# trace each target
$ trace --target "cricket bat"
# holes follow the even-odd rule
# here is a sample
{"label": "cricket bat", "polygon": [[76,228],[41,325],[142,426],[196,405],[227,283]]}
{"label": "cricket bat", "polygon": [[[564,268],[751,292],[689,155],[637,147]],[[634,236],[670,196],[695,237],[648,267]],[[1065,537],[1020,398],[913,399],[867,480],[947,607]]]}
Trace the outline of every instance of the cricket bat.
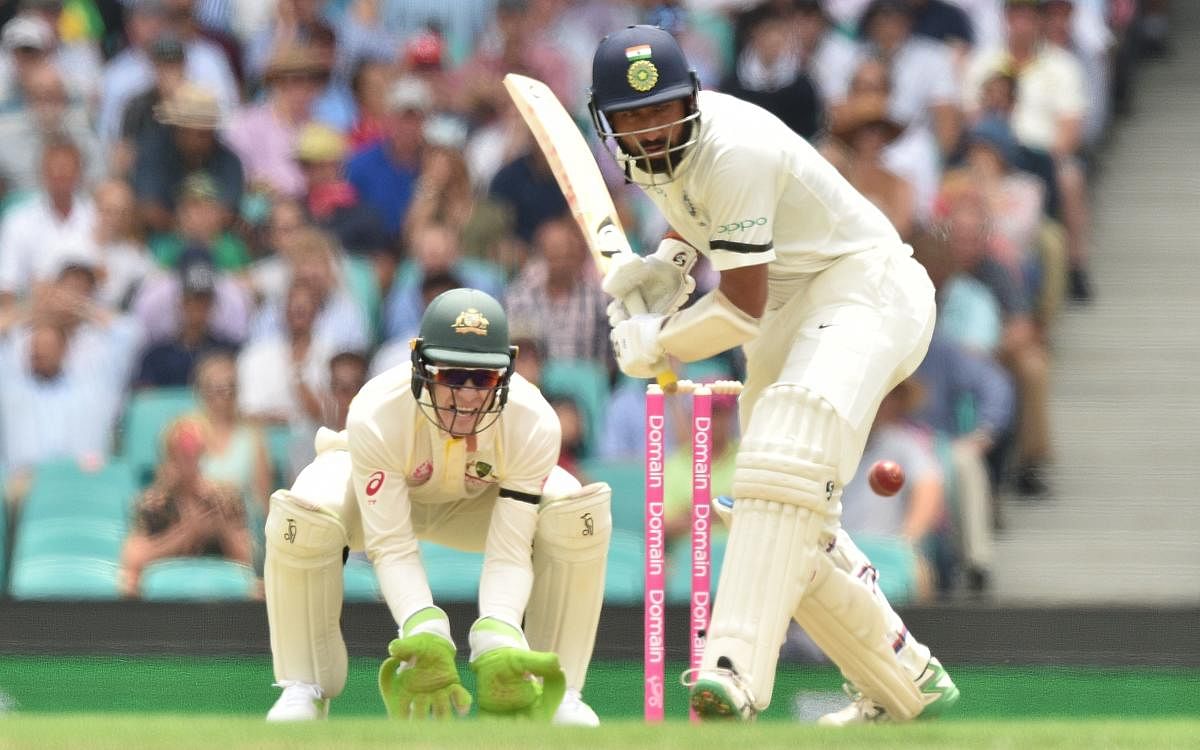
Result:
{"label": "cricket bat", "polygon": [[[634,254],[594,157],[577,125],[550,89],[542,81],[510,72],[503,79],[504,85],[543,153],[578,225],[601,273],[606,273],[612,260],[623,253]],[[668,368],[656,377],[663,390],[673,390],[677,378]],[[647,312],[638,300],[622,300],[634,315]]]}

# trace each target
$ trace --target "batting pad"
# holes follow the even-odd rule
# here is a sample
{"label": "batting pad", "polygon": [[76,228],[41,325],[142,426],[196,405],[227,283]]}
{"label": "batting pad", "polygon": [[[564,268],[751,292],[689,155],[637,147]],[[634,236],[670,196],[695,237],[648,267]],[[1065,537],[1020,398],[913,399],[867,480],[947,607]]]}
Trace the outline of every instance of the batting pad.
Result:
{"label": "batting pad", "polygon": [[266,525],[264,584],[275,678],[277,682],[294,681],[320,686],[325,698],[334,698],[343,690],[347,676],[347,653],[339,622],[343,599],[342,549],[347,545],[347,534],[340,520],[332,514],[297,501],[289,490],[279,490],[272,495]]}
{"label": "batting pad", "polygon": [[607,556],[612,530],[610,507],[611,491],[606,483],[592,483],[558,498],[544,497],[539,512],[533,551],[534,582],[525,619],[525,634],[532,649],[557,653],[569,688],[576,691],[582,690],[594,644],[603,600]]}
{"label": "batting pad", "polygon": [[800,506],[764,500],[738,498],[734,506],[733,517],[701,669],[732,668],[748,683],[755,708],[761,711],[770,704],[779,654],[793,613],[811,578],[818,556],[817,540],[824,525],[823,518]]}
{"label": "batting pad", "polygon": [[915,718],[925,705],[915,681],[929,660],[929,650],[909,635],[903,623],[876,585],[877,573],[866,557],[840,528],[828,554],[821,554],[816,577],[795,612],[795,619],[810,637],[841,670],[846,679],[865,695],[884,707],[893,718],[904,720]]}

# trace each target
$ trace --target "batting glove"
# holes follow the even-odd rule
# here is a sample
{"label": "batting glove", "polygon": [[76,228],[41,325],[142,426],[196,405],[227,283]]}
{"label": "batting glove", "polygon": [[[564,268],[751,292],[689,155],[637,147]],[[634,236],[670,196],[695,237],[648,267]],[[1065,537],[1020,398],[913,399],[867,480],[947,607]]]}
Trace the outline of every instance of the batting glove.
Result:
{"label": "batting glove", "polygon": [[614,327],[634,314],[645,313],[668,315],[681,308],[695,289],[695,280],[690,273],[697,260],[697,251],[691,246],[674,236],[668,236],[661,241],[655,253],[647,257],[625,256],[611,265],[603,283],[603,290],[614,298],[607,308],[610,324]]}
{"label": "batting glove", "polygon": [[659,332],[665,319],[664,315],[647,314],[634,316],[620,323],[613,328],[610,335],[615,357],[622,372],[634,378],[653,378],[658,373],[667,370],[665,351],[658,341]]}

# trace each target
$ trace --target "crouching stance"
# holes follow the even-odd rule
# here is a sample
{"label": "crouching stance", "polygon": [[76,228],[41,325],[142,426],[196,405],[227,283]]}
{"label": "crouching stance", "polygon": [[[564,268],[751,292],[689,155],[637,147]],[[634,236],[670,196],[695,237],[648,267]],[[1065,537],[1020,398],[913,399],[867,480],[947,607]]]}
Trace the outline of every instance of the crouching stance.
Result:
{"label": "crouching stance", "polygon": [[343,550],[366,550],[399,631],[381,671],[380,684],[390,715],[411,718],[466,713],[472,699],[459,682],[448,617],[434,602],[418,547],[419,539],[485,554],[479,585],[479,616],[469,632],[470,665],[476,677],[480,713],[552,718],[555,723],[597,725],[599,719],[580,698],[602,605],[606,559],[611,533],[610,490],[603,482],[584,486],[557,465],[561,430],[555,414],[536,388],[511,371],[516,350],[510,346],[506,316],[497,301],[477,290],[457,289],[442,294],[429,305],[414,344],[411,366],[396,367],[371,380],[352,402],[345,433],[322,430],[316,437],[318,455],[289,488],[273,494],[266,529],[265,583],[276,684],[284,691],[268,714],[268,721],[322,718],[347,681],[347,654],[339,623],[343,592]]}

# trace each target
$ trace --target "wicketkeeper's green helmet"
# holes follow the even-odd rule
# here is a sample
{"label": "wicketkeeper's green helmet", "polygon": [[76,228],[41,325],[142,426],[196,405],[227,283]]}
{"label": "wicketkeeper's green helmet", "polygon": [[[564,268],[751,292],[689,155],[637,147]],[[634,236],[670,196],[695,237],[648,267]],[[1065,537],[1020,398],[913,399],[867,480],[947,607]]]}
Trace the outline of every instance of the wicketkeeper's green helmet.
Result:
{"label": "wicketkeeper's green helmet", "polygon": [[492,391],[491,397],[479,411],[473,429],[461,436],[480,432],[494,422],[505,404],[517,349],[510,344],[507,317],[499,302],[485,292],[469,288],[447,290],[430,302],[423,316],[418,337],[412,340],[412,390],[422,410],[435,424],[445,429],[439,417],[439,409],[431,395],[424,401],[421,396],[434,384],[445,386],[456,392],[465,388]]}

